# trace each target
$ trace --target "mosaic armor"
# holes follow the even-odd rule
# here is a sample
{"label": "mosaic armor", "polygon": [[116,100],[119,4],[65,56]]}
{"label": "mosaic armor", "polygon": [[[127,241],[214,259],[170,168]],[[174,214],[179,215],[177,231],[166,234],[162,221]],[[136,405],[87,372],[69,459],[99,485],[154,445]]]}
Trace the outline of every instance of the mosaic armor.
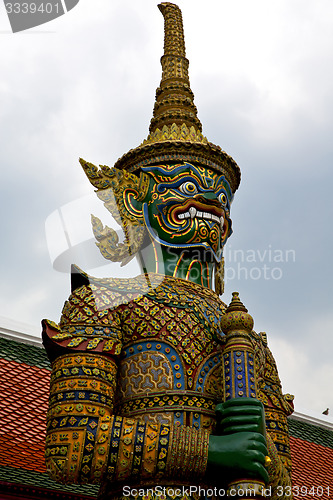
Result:
{"label": "mosaic armor", "polygon": [[[44,322],[44,343],[49,353],[54,356],[48,421],[47,462],[49,471],[55,479],[63,481],[104,483],[101,499],[120,496],[124,485],[134,485],[138,488],[147,489],[155,484],[172,486],[204,484],[209,434],[214,431],[216,421],[215,406],[223,400],[222,388],[221,355],[225,344],[220,322],[225,306],[215,292],[192,282],[150,274],[131,279],[93,279],[82,273],[74,277],[77,284],[64,308],[59,327],[51,322]],[[266,344],[265,336],[253,333],[252,337],[261,399],[265,406],[267,430],[271,440],[270,452],[272,484],[289,485],[290,456],[286,416],[292,408],[283,396],[274,360]]]}

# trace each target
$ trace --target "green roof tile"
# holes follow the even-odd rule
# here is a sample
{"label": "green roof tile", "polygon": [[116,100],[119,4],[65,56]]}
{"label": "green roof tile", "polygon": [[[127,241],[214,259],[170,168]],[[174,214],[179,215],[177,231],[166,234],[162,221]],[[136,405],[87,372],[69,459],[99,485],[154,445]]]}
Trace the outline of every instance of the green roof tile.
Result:
{"label": "green roof tile", "polygon": [[333,431],[315,425],[289,418],[288,421],[290,435],[297,438],[320,445],[333,449]]}
{"label": "green roof tile", "polygon": [[51,369],[50,363],[47,356],[45,349],[41,347],[41,348],[31,345],[6,339],[7,338],[0,338],[0,358],[2,358],[11,361],[15,361],[20,363],[24,363],[31,366],[35,366],[46,369]]}
{"label": "green roof tile", "polygon": [[43,488],[76,494],[89,496],[93,499],[97,498],[99,487],[91,485],[65,485],[57,483],[51,479],[49,477],[46,473],[39,473],[18,468],[10,467],[5,467],[0,465],[0,481]]}

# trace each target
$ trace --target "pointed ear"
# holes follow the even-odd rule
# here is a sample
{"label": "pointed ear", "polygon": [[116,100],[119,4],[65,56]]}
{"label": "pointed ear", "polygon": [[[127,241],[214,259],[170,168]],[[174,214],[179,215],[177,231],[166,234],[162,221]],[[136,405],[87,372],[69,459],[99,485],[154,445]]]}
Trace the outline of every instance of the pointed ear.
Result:
{"label": "pointed ear", "polygon": [[119,243],[118,236],[114,230],[106,226],[96,217],[92,216],[93,229],[95,237],[98,241],[97,245],[105,258],[114,262],[118,261],[125,265],[135,254],[141,246],[146,232],[143,215],[143,201],[148,193],[149,179],[147,175],[141,173],[140,177],[128,172],[118,169],[114,169],[108,173],[108,182],[111,187],[98,190],[97,195],[118,223],[123,228],[125,235],[125,239],[124,243]]}
{"label": "pointed ear", "polygon": [[139,224],[143,222],[142,203],[145,198],[148,191],[149,179],[147,175],[141,172],[139,177],[131,173],[115,168],[109,171],[107,180],[108,184],[107,188],[97,190],[97,196],[103,201],[105,206],[111,213],[118,223],[123,226],[128,223],[133,224]]}

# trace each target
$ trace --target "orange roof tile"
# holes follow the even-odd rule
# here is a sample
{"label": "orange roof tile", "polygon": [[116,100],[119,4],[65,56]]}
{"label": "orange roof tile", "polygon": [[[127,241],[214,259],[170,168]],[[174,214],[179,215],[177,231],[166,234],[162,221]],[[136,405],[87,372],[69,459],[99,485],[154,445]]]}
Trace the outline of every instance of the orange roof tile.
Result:
{"label": "orange roof tile", "polygon": [[19,467],[37,472],[45,472],[44,451],[46,420],[50,374],[49,370],[17,362],[0,359],[0,413],[1,417],[0,438],[0,464],[10,466]]}
{"label": "orange roof tile", "polygon": [[87,500],[96,498],[98,491],[98,486],[88,485],[66,485],[54,482],[46,472],[44,462],[44,450],[46,419],[48,400],[50,372],[50,364],[44,349],[0,337],[0,498],[15,499],[39,498],[45,500]]}
{"label": "orange roof tile", "polygon": [[327,500],[333,496],[333,449],[291,436],[290,439],[292,463],[293,465],[292,474],[293,490],[294,498],[300,497],[304,500]]}

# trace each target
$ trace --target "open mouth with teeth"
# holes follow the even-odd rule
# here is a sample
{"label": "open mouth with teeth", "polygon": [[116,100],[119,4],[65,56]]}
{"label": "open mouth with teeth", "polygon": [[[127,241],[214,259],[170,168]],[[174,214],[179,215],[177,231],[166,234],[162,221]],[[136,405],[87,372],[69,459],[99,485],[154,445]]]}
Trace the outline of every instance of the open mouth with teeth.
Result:
{"label": "open mouth with teeth", "polygon": [[145,224],[151,236],[162,245],[169,246],[173,248],[194,248],[209,249],[218,263],[221,258],[219,252],[230,234],[231,230],[231,223],[228,210],[221,205],[217,200],[206,200],[202,195],[201,199],[195,198],[190,198],[181,202],[175,203],[174,198],[170,200],[169,204],[164,202],[156,204],[144,204],[143,208]]}
{"label": "open mouth with teeth", "polygon": [[224,216],[224,211],[221,207],[211,204],[205,204],[192,200],[184,206],[176,208],[173,215],[180,221],[183,221],[187,219],[203,219],[208,221],[215,222],[219,225],[221,231],[222,237],[226,233],[228,228],[228,224]]}

